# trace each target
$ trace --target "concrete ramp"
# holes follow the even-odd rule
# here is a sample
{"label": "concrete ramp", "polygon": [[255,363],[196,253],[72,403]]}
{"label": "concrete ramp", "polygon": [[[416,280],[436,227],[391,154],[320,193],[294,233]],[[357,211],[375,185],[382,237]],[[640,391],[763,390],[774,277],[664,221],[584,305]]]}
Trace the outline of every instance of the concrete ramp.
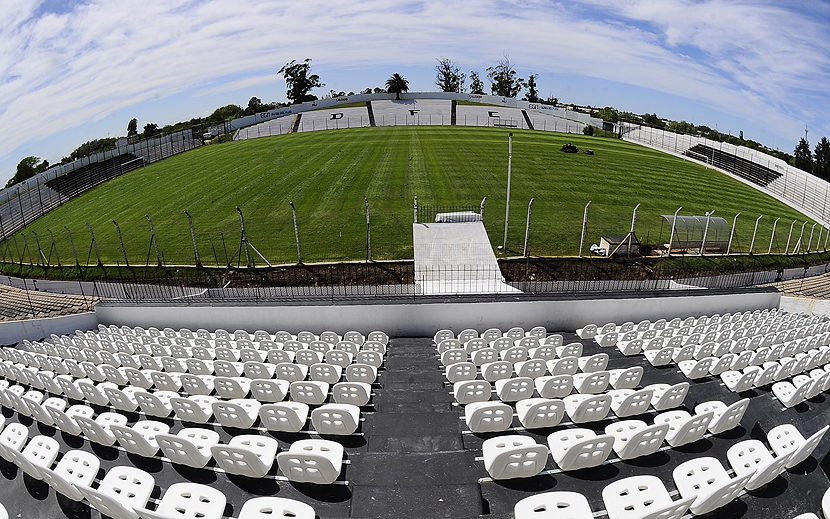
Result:
{"label": "concrete ramp", "polygon": [[415,263],[416,289],[424,294],[518,293],[519,290],[506,284],[503,278],[482,221],[457,223],[413,223],[413,236]]}

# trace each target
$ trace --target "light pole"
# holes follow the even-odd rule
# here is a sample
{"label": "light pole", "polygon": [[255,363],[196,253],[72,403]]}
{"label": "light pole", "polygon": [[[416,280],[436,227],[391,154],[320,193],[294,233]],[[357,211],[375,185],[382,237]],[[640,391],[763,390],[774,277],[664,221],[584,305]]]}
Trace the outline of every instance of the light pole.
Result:
{"label": "light pole", "polygon": [[505,219],[504,238],[502,249],[506,251],[506,246],[508,230],[510,197],[512,172],[512,153],[513,133],[509,132],[508,166],[508,179],[507,186],[506,209]]}

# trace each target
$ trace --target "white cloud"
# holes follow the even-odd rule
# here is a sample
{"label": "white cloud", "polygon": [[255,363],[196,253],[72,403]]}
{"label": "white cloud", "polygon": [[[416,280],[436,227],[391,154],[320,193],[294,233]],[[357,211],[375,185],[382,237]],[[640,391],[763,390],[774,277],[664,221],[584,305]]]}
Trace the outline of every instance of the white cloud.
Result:
{"label": "white cloud", "polygon": [[[437,56],[446,56],[480,72],[507,52],[523,72],[587,75],[681,96],[758,124],[773,122],[786,128],[785,132],[797,131],[807,121],[816,126],[828,118],[826,84],[830,73],[830,57],[823,51],[829,30],[824,17],[796,11],[779,3],[715,0],[588,0],[577,2],[472,0],[450,5],[432,0],[394,4],[373,0],[332,3],[315,0],[301,2],[242,0],[145,0],[139,3],[90,0],[63,13],[38,13],[40,2],[17,0],[0,12],[0,160],[23,145],[92,122],[129,107],[139,115],[143,103],[189,92],[196,97],[272,82],[280,66],[292,59],[314,58],[315,67],[338,69],[386,66],[397,69],[433,66]],[[344,90],[364,88],[360,85],[335,85]]]}

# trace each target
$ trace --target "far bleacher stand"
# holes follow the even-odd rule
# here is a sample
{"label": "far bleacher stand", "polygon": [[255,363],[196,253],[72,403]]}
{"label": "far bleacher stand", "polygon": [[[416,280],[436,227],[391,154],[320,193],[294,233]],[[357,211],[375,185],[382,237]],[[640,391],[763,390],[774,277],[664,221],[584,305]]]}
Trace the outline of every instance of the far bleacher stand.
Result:
{"label": "far bleacher stand", "polygon": [[81,167],[64,175],[55,178],[46,182],[46,187],[57,191],[61,197],[70,198],[86,191],[98,185],[144,165],[144,161],[132,154],[124,154],[110,159]]}
{"label": "far bleacher stand", "polygon": [[729,172],[764,187],[783,175],[779,172],[757,163],[703,144],[698,144],[684,152],[684,155],[702,161]]}

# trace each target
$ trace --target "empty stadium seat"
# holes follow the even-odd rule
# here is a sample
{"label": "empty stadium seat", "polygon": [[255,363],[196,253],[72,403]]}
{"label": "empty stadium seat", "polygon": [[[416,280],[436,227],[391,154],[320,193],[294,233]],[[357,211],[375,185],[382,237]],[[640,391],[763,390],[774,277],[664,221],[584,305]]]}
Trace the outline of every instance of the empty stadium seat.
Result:
{"label": "empty stadium seat", "polygon": [[519,435],[509,435],[492,438],[485,440],[482,446],[485,468],[494,480],[498,480],[533,477],[544,469],[548,453],[548,449],[543,445],[539,445],[530,437]]}

